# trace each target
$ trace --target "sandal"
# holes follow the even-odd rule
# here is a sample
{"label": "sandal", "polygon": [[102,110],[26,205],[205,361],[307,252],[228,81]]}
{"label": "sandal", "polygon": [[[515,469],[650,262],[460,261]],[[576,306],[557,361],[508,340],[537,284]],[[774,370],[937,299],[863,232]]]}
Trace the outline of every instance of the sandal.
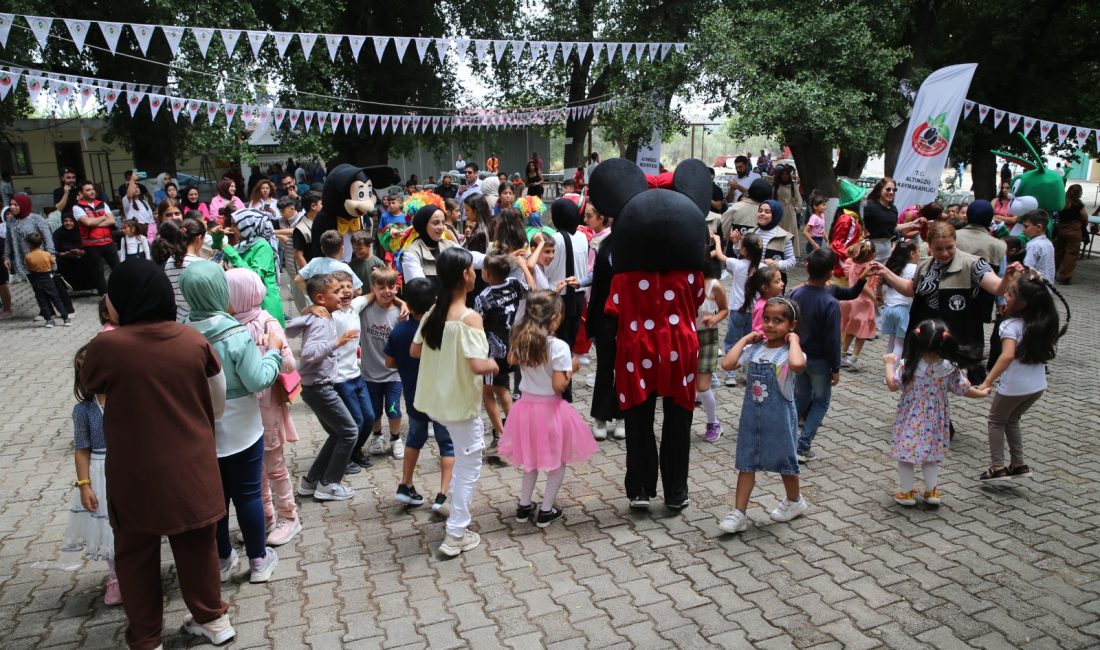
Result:
{"label": "sandal", "polygon": [[1009,480],[1011,477],[1009,470],[1003,467],[995,469],[992,466],[978,477],[978,481],[1000,481]]}
{"label": "sandal", "polygon": [[1016,467],[1009,467],[1008,470],[1009,475],[1011,479],[1020,478],[1031,477],[1033,474],[1028,465],[1024,464]]}

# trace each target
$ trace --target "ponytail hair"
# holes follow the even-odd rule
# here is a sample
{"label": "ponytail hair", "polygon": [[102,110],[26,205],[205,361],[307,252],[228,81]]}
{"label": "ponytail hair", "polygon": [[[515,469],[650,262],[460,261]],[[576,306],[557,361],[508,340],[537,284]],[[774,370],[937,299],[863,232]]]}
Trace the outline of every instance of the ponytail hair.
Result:
{"label": "ponytail hair", "polygon": [[980,359],[973,356],[961,347],[958,340],[953,336],[945,322],[939,319],[927,319],[918,324],[908,335],[905,343],[904,366],[901,383],[907,384],[912,380],[923,353],[933,353],[953,363],[960,368],[967,368],[979,363]]}
{"label": "ponytail hair", "polygon": [[537,367],[549,360],[549,338],[554,333],[553,322],[563,314],[563,303],[560,295],[553,291],[541,290],[528,293],[523,319],[512,330],[510,338],[510,350],[522,367]]}
{"label": "ponytail hair", "polygon": [[466,288],[465,271],[470,268],[473,262],[473,256],[465,249],[456,246],[444,249],[439,255],[436,262],[437,278],[440,288],[433,308],[425,318],[421,327],[422,337],[429,348],[436,350],[441,349],[448,309],[460,290],[465,296]]}
{"label": "ponytail hair", "polygon": [[183,267],[183,263],[190,244],[197,239],[205,236],[207,231],[206,227],[201,220],[188,218],[178,223],[172,220],[164,222],[158,231],[158,235],[151,245],[151,254],[156,263],[163,265],[171,258],[175,268],[179,269]]}
{"label": "ponytail hair", "polygon": [[[1070,315],[1068,303],[1062,295],[1049,281],[1034,270],[1028,269],[1014,281],[1009,290],[1014,292],[1021,307],[1013,313],[1005,316],[1020,318],[1024,324],[1022,340],[1017,343],[1015,359],[1022,363],[1029,364],[1045,363],[1056,357],[1057,342],[1067,332]],[[1059,317],[1053,296],[1057,296],[1066,309],[1066,320],[1059,329]]]}
{"label": "ponytail hair", "polygon": [[741,246],[748,254],[749,267],[744,287],[745,299],[739,311],[743,312],[747,311],[751,311],[752,300],[750,298],[753,278],[757,272],[763,256],[763,248],[762,241],[758,235],[754,233],[750,233],[743,236],[741,242]]}
{"label": "ponytail hair", "polygon": [[884,265],[887,269],[896,275],[901,276],[906,266],[910,263],[913,252],[917,250],[917,245],[911,241],[904,240],[896,243],[894,248]]}

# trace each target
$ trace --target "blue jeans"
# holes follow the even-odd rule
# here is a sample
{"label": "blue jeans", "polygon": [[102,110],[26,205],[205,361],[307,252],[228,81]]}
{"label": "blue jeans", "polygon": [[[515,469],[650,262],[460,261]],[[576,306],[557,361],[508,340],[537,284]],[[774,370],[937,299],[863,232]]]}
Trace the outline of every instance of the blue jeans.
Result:
{"label": "blue jeans", "polygon": [[731,311],[728,318],[728,324],[724,342],[723,352],[728,352],[736,342],[748,334],[751,328],[752,315],[751,311],[744,312],[736,311]]}
{"label": "blue jeans", "polygon": [[831,403],[832,377],[831,366],[829,360],[807,357],[805,371],[796,376],[795,398],[798,415],[804,420],[801,434],[798,439],[798,452],[808,452]]}
{"label": "blue jeans", "polygon": [[438,422],[431,421],[427,415],[415,409],[408,401],[406,405],[408,420],[408,430],[405,443],[407,448],[419,450],[423,448],[428,438],[428,427],[431,422],[441,457],[454,457],[454,447],[448,429]]}
{"label": "blue jeans", "polygon": [[369,394],[367,383],[361,375],[352,379],[334,384],[335,389],[341,400],[347,408],[354,422],[358,432],[358,436],[353,453],[359,452],[365,444],[371,432],[375,418],[375,414]]}
{"label": "blue jeans", "polygon": [[[231,499],[234,504],[240,529],[245,541],[247,555],[250,559],[263,558],[266,552],[266,533],[263,507],[260,490],[263,467],[264,437],[260,436],[251,446],[240,452],[218,459],[223,492],[227,508]],[[216,523],[216,540],[219,558],[228,558],[232,550],[229,534],[229,519],[228,514]]]}

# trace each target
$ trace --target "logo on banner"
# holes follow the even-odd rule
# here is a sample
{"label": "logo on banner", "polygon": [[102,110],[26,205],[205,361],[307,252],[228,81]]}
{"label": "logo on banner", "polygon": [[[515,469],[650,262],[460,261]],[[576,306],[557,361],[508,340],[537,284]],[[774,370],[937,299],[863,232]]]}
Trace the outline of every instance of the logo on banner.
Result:
{"label": "logo on banner", "polygon": [[945,151],[950,143],[951,132],[946,123],[946,113],[942,113],[936,117],[928,119],[916,127],[911,136],[911,144],[915,153],[924,157],[933,157]]}

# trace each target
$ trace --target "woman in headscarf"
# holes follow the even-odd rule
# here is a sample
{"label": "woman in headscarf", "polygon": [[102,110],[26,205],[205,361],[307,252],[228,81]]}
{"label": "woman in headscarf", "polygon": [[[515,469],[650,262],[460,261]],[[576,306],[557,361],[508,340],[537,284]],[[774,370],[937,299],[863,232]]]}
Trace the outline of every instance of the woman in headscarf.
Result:
{"label": "woman in headscarf", "polygon": [[489,176],[481,181],[481,192],[487,203],[491,214],[498,202],[499,196],[499,179],[495,176]]}
{"label": "woman in headscarf", "polygon": [[217,183],[217,193],[211,200],[209,206],[209,217],[219,224],[223,223],[224,213],[224,208],[228,207],[230,212],[240,210],[245,208],[244,202],[236,195],[239,190],[235,181],[227,178],[224,178]]}
{"label": "woman in headscarf", "polygon": [[61,226],[53,232],[53,241],[56,249],[58,269],[62,276],[74,291],[91,290],[95,289],[94,277],[95,267],[91,260],[85,257],[85,252],[82,245],[79,228],[76,219],[70,215],[63,215],[61,222]]}
{"label": "woman in headscarf", "polygon": [[[278,402],[272,394],[272,387],[259,392],[258,398],[264,434],[263,469],[261,489],[265,520],[270,532],[267,539],[271,547],[287,543],[301,530],[292,482],[285,463],[284,445],[289,442],[296,442],[299,438],[290,414],[289,404]],[[270,349],[277,341],[281,342],[282,364],[280,371],[286,373],[296,370],[296,361],[286,341],[285,334],[278,324],[260,305],[266,294],[266,288],[257,274],[247,269],[232,269],[225,273],[229,288],[229,309],[235,319],[247,329],[258,349]]]}
{"label": "woman in headscarf", "polygon": [[52,236],[47,222],[42,216],[32,212],[32,205],[29,195],[22,193],[18,193],[13,196],[6,218],[7,232],[5,240],[4,258],[9,264],[9,271],[23,275],[27,273],[24,263],[24,257],[31,250],[26,242],[27,236],[33,232],[37,232],[42,236],[43,244],[42,248],[51,254],[55,254]]}
{"label": "woman in headscarf", "polygon": [[[286,349],[285,340],[275,336],[264,338],[271,349],[262,356],[248,330],[225,311],[229,308],[229,288],[224,271],[217,264],[201,260],[189,265],[180,278],[180,288],[191,309],[185,323],[196,329],[213,347],[222,365],[226,388],[225,412],[215,420],[215,442],[225,506],[233,500],[250,564],[250,583],[267,582],[278,561],[275,552],[267,546],[263,508],[260,492],[264,449],[264,427],[256,394],[266,390],[275,382],[283,362],[281,350]],[[222,581],[229,580],[240,561],[230,541],[227,514],[217,522],[216,540]]]}
{"label": "woman in headscarf", "polygon": [[[268,290],[261,307],[279,321],[281,327],[285,325],[282,301],[278,284],[277,259],[275,249],[270,242],[274,237],[273,227],[266,214],[252,209],[243,209],[233,213],[227,226],[214,227],[211,231],[213,238],[212,246],[214,250],[222,250],[225,259],[234,267],[251,269],[259,275]],[[235,246],[225,244],[223,237],[228,227],[240,238]]]}
{"label": "woman in headscarf", "polygon": [[447,237],[453,235],[447,230],[443,211],[434,205],[426,205],[418,210],[413,218],[412,226],[417,236],[401,253],[401,266],[404,282],[408,283],[412,279],[421,277],[436,278],[436,262],[441,252],[458,244]]}
{"label": "woman in headscarf", "polygon": [[216,352],[198,332],[175,322],[175,304],[170,283],[161,268],[144,258],[134,258],[121,263],[109,276],[108,307],[120,327],[100,334],[89,343],[79,381],[92,393],[107,395],[103,426],[110,453],[106,467],[109,518],[115,535],[116,571],[129,624],[125,637],[129,647],[145,650],[159,647],[163,625],[163,601],[161,567],[161,535],[168,536],[183,597],[190,613],[184,629],[221,644],[235,635],[226,613],[228,606],[221,600],[217,558],[214,544],[216,523],[227,514],[218,481],[210,479],[218,475],[214,422],[224,408],[225,382]]}
{"label": "woman in headscarf", "polygon": [[794,250],[794,235],[780,226],[785,214],[783,207],[779,202],[772,199],[764,200],[759,206],[757,214],[757,227],[752,231],[760,237],[763,248],[763,260],[775,260],[775,265],[781,272],[785,284],[787,280],[786,272],[793,267],[796,262]]}

